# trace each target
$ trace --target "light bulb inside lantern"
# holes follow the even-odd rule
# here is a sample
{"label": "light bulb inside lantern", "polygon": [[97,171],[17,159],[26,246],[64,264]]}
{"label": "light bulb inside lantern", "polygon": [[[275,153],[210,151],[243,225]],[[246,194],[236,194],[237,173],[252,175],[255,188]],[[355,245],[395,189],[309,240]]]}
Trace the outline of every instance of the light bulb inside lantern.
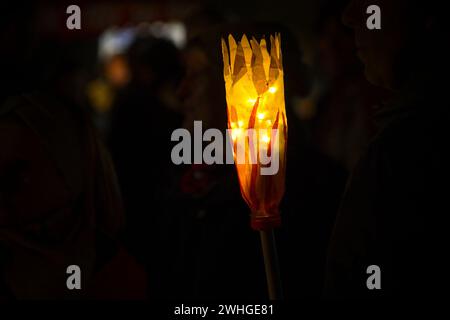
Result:
{"label": "light bulb inside lantern", "polygon": [[250,98],[246,101],[248,101],[248,103],[252,105],[252,106],[256,103],[257,99],[251,98]]}
{"label": "light bulb inside lantern", "polygon": [[242,131],[242,129],[238,128],[231,130],[232,140],[234,141],[241,135]]}

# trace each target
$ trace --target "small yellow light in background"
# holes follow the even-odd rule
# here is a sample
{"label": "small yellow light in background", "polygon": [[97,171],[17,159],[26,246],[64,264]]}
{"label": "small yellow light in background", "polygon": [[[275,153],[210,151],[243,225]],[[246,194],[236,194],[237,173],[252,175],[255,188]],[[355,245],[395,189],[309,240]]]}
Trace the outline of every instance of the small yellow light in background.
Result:
{"label": "small yellow light in background", "polygon": [[273,94],[274,93],[278,90],[277,89],[276,87],[270,87],[268,91]]}
{"label": "small yellow light in background", "polygon": [[265,114],[263,113],[258,113],[257,117],[258,117],[259,120],[263,120],[265,118]]}
{"label": "small yellow light in background", "polygon": [[248,103],[252,105],[252,106],[256,103],[257,99],[251,98],[249,98],[248,101]]}
{"label": "small yellow light in background", "polygon": [[266,120],[266,124],[268,127],[272,126],[272,121],[270,120]]}
{"label": "small yellow light in background", "polygon": [[238,122],[238,126],[241,127],[243,127],[244,123],[242,120],[239,120]]}

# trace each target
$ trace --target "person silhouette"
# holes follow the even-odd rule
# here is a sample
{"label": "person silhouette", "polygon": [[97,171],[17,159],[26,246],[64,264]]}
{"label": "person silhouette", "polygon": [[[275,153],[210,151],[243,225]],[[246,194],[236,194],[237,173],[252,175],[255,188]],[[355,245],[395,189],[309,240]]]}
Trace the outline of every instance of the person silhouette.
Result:
{"label": "person silhouette", "polygon": [[[446,199],[449,191],[448,182],[450,177],[447,127],[449,116],[445,84],[440,77],[448,75],[448,50],[441,41],[448,37],[439,2],[432,1],[418,5],[413,2],[401,0],[395,1],[380,0],[375,2],[382,10],[382,26],[380,30],[369,30],[366,26],[368,1],[356,0],[350,2],[343,14],[343,22],[353,30],[359,57],[364,65],[366,78],[373,84],[389,90],[391,98],[374,113],[378,131],[367,147],[354,169],[340,207],[329,248],[324,296],[333,298],[354,297],[397,297],[438,295],[441,288],[445,288],[448,253],[444,245],[449,241],[444,212],[449,212],[449,204]],[[372,264],[380,267],[381,290],[369,290],[367,283],[370,276],[367,270]]]}

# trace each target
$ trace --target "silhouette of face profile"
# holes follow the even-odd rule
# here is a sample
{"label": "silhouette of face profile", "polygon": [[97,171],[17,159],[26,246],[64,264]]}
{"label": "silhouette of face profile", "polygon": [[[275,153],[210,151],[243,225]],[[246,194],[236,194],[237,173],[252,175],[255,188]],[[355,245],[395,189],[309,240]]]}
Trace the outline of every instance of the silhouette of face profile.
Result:
{"label": "silhouette of face profile", "polygon": [[[411,66],[411,62],[422,37],[426,28],[426,15],[419,12],[409,0],[351,0],[344,12],[342,17],[344,24],[352,28],[354,32],[356,48],[358,56],[364,64],[366,77],[372,84],[384,87],[392,90],[396,90],[404,83],[410,71],[408,66]],[[367,13],[367,8],[371,5],[379,5],[381,12],[381,29],[376,29],[370,30],[367,26],[367,19],[372,15]]]}

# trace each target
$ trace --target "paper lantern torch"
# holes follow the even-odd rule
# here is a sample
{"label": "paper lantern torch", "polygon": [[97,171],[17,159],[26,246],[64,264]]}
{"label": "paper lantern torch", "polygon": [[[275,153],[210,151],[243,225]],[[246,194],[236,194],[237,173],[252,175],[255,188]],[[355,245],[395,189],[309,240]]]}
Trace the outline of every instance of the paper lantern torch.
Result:
{"label": "paper lantern torch", "polygon": [[285,107],[282,59],[280,34],[270,35],[270,45],[264,38],[258,42],[254,37],[249,41],[245,34],[237,44],[230,34],[228,38],[228,45],[222,38],[222,51],[223,55],[228,121],[228,126],[233,146],[234,161],[236,166],[242,195],[251,210],[251,225],[253,229],[260,231],[270,299],[281,299],[281,287],[273,228],[281,224],[279,205],[284,193],[285,181],[287,135],[287,123]]}

